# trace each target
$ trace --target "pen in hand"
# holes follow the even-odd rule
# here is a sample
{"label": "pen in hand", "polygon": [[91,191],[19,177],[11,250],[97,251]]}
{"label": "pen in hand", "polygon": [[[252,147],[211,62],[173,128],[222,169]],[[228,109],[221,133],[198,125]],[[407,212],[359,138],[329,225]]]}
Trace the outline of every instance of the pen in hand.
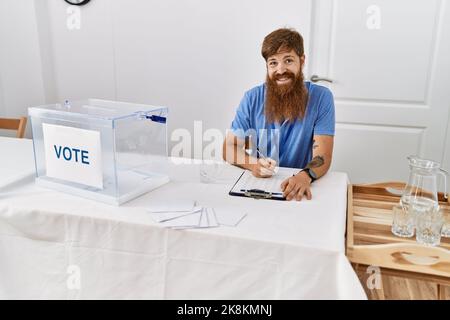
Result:
{"label": "pen in hand", "polygon": [[[276,161],[272,159],[267,157],[260,151],[259,147],[256,147],[256,151],[259,158],[258,162],[264,175],[272,176],[277,171],[276,168]],[[253,150],[250,144],[250,137],[252,136],[249,136],[245,137],[245,144],[244,148],[247,155],[251,156],[253,155]]]}
{"label": "pen in hand", "polygon": [[[244,149],[245,147],[245,151],[248,155],[252,155],[253,151],[253,150],[250,145],[250,137],[252,136],[246,136],[245,139],[245,144]],[[259,149],[259,147],[256,147],[257,154],[262,158],[268,161],[268,162],[272,162],[273,160],[270,159],[263,155]]]}
{"label": "pen in hand", "polygon": [[259,156],[264,159],[270,162],[271,162],[270,159],[269,159],[260,152],[259,147],[257,147],[256,150]]}
{"label": "pen in hand", "polygon": [[271,168],[266,168],[269,170],[273,173],[276,173],[276,161],[263,155],[260,151],[258,147],[256,148],[258,155],[259,153],[260,158],[261,158],[268,162],[271,167],[274,166],[271,170]]}

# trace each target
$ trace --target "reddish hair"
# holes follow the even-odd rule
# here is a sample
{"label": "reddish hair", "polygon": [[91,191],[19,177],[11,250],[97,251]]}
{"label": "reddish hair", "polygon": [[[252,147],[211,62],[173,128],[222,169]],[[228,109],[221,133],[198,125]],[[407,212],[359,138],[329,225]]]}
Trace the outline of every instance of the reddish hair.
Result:
{"label": "reddish hair", "polygon": [[292,29],[282,28],[272,32],[265,37],[262,46],[261,52],[263,57],[267,61],[269,57],[275,54],[286,51],[294,50],[300,58],[304,53],[304,48],[303,39],[301,35],[296,31]]}

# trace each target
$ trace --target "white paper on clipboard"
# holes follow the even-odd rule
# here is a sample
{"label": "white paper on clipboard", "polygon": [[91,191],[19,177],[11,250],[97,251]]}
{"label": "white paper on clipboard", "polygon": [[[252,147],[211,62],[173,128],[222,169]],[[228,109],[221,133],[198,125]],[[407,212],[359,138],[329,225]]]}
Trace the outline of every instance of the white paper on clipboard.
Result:
{"label": "white paper on clipboard", "polygon": [[233,187],[230,192],[230,194],[239,195],[244,195],[246,191],[253,190],[260,190],[271,194],[275,198],[283,198],[283,192],[281,189],[281,185],[283,181],[292,176],[298,173],[301,169],[287,168],[279,168],[278,172],[269,178],[258,178],[254,176],[249,170],[245,170]]}

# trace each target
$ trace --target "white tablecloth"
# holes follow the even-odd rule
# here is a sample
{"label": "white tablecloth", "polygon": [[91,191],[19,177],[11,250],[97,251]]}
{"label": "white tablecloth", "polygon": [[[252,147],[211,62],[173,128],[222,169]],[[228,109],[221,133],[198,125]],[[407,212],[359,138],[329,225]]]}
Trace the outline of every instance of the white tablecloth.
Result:
{"label": "white tablecloth", "polygon": [[[118,207],[114,207],[35,186],[32,177],[24,178],[26,172],[32,169],[27,154],[32,157],[31,142],[23,139],[0,138],[0,150],[2,163],[9,163],[6,167],[0,166],[0,298],[133,298],[168,299],[364,299],[365,294],[344,253],[347,175],[340,173],[331,173],[314,183],[312,201],[290,202],[259,200],[228,196],[228,191],[241,170],[228,165],[223,169],[229,171],[230,182],[222,184],[204,184],[199,182],[199,166],[189,164],[171,165],[171,183]],[[201,205],[245,212],[248,216],[235,228],[225,227],[196,230],[172,230],[163,228],[151,220],[144,208],[155,200],[196,199]],[[11,184],[11,176],[17,173],[18,181]],[[1,181],[7,176],[7,184]]]}
{"label": "white tablecloth", "polygon": [[33,152],[32,140],[0,137],[0,188],[10,184],[19,182],[23,179],[29,178],[35,174]]}

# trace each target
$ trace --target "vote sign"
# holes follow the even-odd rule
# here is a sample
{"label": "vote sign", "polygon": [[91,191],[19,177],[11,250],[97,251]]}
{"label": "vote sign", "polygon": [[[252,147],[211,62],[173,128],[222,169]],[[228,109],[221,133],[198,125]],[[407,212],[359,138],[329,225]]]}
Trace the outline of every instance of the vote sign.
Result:
{"label": "vote sign", "polygon": [[50,177],[78,183],[96,188],[103,189],[102,161],[101,154],[101,145],[100,132],[96,131],[43,123],[43,130],[46,164],[47,176]]}

